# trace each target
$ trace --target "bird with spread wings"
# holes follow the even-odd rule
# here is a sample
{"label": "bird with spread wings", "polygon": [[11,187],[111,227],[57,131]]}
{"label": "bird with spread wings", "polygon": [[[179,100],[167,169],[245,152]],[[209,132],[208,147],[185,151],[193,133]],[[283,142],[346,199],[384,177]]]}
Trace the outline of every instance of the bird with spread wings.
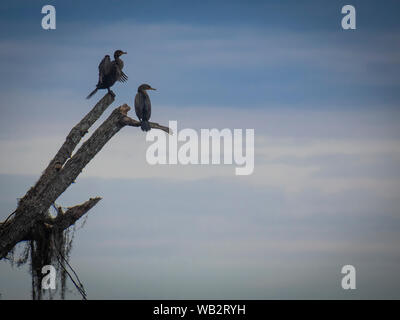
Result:
{"label": "bird with spread wings", "polygon": [[95,89],[87,96],[87,100],[91,97],[96,93],[98,89],[107,89],[109,93],[114,94],[110,89],[117,81],[124,82],[128,80],[128,77],[122,70],[124,66],[124,63],[120,57],[122,55],[128,53],[121,50],[116,50],[114,53],[114,59],[112,62],[109,55],[105,56],[100,63],[98,68],[99,72],[99,79]]}

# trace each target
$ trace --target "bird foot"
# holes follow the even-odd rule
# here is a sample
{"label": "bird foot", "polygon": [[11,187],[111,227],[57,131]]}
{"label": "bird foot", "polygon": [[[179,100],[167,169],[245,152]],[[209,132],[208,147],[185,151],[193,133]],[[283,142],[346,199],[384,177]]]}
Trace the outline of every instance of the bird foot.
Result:
{"label": "bird foot", "polygon": [[110,89],[108,93],[113,97],[115,97],[116,96],[114,92],[111,90]]}

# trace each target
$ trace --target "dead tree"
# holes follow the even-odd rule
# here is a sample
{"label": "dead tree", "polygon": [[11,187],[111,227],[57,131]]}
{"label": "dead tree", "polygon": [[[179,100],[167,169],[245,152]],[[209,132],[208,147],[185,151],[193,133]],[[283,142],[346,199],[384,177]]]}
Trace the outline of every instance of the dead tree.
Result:
{"label": "dead tree", "polygon": [[[16,245],[22,241],[36,241],[37,248],[31,250],[42,250],[45,256],[51,245],[50,241],[56,241],[54,235],[59,234],[70,227],[100,201],[100,197],[92,198],[82,204],[73,207],[64,212],[60,207],[55,207],[55,201],[76,179],[85,167],[117,132],[126,126],[140,127],[140,122],[128,116],[129,106],[125,104],[115,109],[111,114],[82,145],[73,155],[73,151],[90,128],[114,100],[114,95],[106,94],[93,108],[69,133],[65,141],[34,186],[20,200],[16,209],[4,222],[0,223],[0,259],[6,258]],[[171,134],[170,128],[151,122],[150,126],[155,129],[159,129]],[[52,205],[57,209],[57,217],[49,215],[49,210]],[[45,257],[35,265],[38,266],[46,262]],[[63,244],[58,243],[58,247]],[[52,239],[49,235],[53,235]]]}

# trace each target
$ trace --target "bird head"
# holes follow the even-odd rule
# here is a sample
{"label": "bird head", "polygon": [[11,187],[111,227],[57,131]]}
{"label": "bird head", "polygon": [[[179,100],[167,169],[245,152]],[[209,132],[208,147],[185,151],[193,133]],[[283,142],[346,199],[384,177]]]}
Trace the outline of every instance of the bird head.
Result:
{"label": "bird head", "polygon": [[151,87],[151,86],[147,84],[143,84],[138,87],[138,91],[154,90],[156,90],[156,89]]}
{"label": "bird head", "polygon": [[128,53],[121,50],[116,50],[114,53],[114,58],[120,57],[121,55],[126,54]]}

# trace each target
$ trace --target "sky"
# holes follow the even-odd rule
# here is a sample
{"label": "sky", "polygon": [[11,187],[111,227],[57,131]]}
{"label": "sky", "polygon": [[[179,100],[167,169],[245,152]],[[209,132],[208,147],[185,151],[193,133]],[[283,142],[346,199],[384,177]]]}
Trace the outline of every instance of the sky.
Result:
{"label": "sky", "polygon": [[[148,165],[145,155],[149,144],[144,133],[132,127],[122,129],[87,166],[77,180],[56,202],[66,207],[75,205],[97,195],[103,198],[89,213],[85,226],[76,232],[70,262],[78,272],[90,299],[399,299],[400,235],[400,129],[400,29],[398,1],[238,1],[6,1],[0,7],[0,109],[0,219],[4,218],[15,209],[17,200],[34,184],[71,129],[106,92],[100,91],[90,100],[85,99],[97,82],[97,67],[102,58],[118,48],[128,52],[123,58],[129,82],[114,85],[115,101],[89,132],[93,132],[115,108],[124,103],[131,106],[139,84],[148,83],[158,90],[150,93],[152,104],[152,120],[167,125],[170,120],[177,120],[179,129],[255,129],[255,167],[252,176],[235,176],[234,165]],[[2,299],[30,299],[30,283],[28,268],[16,269],[3,260],[0,264],[0,291]],[[357,290],[341,289],[341,266],[353,264],[357,271]],[[56,7],[56,30],[42,30],[41,7],[50,3]],[[343,30],[341,8],[350,3],[356,8],[356,30]],[[69,299],[80,299],[70,284]]]}

